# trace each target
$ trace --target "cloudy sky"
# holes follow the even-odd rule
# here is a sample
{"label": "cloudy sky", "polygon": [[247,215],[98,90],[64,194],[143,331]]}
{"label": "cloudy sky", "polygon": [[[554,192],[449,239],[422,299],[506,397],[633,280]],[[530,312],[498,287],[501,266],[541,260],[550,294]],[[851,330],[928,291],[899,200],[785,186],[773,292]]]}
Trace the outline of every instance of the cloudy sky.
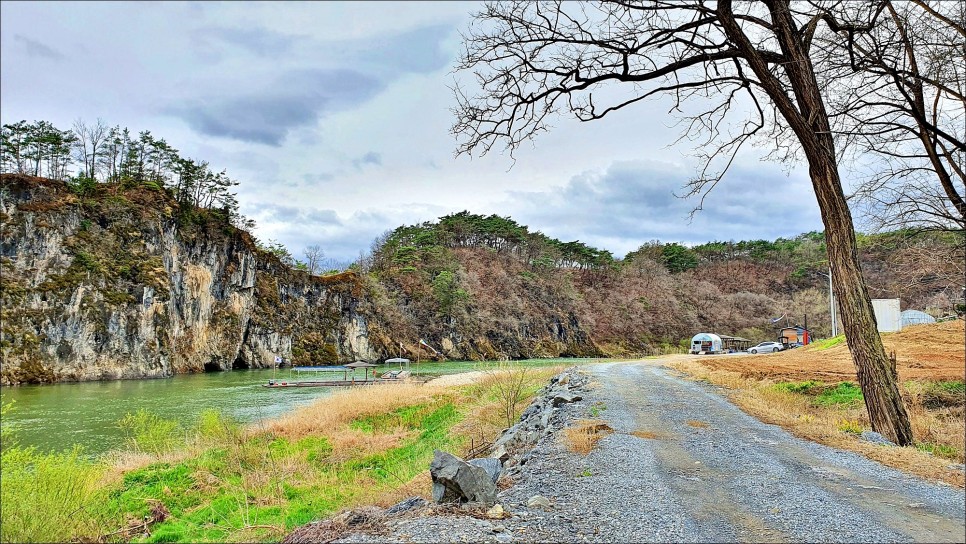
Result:
{"label": "cloudy sky", "polygon": [[383,231],[466,209],[474,213],[508,215],[534,229],[564,240],[578,239],[621,255],[652,239],[689,243],[789,236],[822,228],[815,197],[802,167],[787,172],[779,165],[759,161],[753,150],[742,157],[692,221],[687,217],[698,202],[675,197],[697,166],[687,145],[671,146],[679,132],[662,101],[645,102],[596,123],[555,120],[553,129],[516,154],[516,162],[498,152],[481,158],[454,157],[456,142],[450,134],[454,62],[460,50],[460,33],[479,6],[477,2],[387,3],[292,2],[252,3],[111,3],[0,2],[0,115],[3,123],[44,119],[67,129],[76,118],[145,130],[164,138],[185,156],[205,160],[238,180],[242,212],[257,221],[256,236],[284,242],[298,258],[306,245],[318,244],[334,259],[354,259]]}

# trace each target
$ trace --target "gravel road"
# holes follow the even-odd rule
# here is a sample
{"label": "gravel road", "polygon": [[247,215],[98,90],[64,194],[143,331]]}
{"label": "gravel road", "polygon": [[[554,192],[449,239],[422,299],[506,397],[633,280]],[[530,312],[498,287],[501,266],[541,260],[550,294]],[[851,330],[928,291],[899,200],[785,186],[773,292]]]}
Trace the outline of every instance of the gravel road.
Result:
{"label": "gravel road", "polygon": [[[687,381],[673,371],[659,367],[660,361],[584,366],[595,384],[580,402],[561,406],[565,419],[587,418],[592,409],[614,429],[587,457],[571,453],[561,443],[559,433],[543,437],[515,478],[516,484],[500,493],[499,502],[513,515],[505,520],[487,520],[455,515],[428,515],[417,512],[388,520],[390,533],[376,536],[349,534],[344,541],[435,542],[439,541],[646,542],[664,541],[731,542],[737,541],[796,542],[966,542],[966,495],[962,489],[924,481],[856,455],[795,438],[779,427],[760,422],[733,406],[709,385]],[[551,500],[550,508],[526,507],[529,497],[543,495]]]}

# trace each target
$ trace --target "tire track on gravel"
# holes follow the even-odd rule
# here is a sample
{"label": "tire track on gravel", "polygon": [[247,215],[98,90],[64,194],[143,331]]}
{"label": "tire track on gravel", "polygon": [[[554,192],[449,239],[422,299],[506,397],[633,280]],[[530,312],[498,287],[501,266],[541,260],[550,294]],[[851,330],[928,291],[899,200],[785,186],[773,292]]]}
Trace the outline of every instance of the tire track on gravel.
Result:
{"label": "tire track on gravel", "polygon": [[[660,477],[683,499],[680,503],[697,525],[710,524],[724,530],[718,536],[728,540],[809,541],[880,541],[963,542],[966,537],[964,522],[964,496],[961,490],[924,481],[853,454],[795,438],[779,427],[765,424],[744,413],[707,386],[674,377],[672,372],[649,364],[597,365],[590,370],[601,383],[600,393],[608,404],[607,418],[615,428],[624,432],[643,431],[656,434],[656,438],[642,440],[643,446],[653,454]],[[636,429],[626,428],[631,420]]]}

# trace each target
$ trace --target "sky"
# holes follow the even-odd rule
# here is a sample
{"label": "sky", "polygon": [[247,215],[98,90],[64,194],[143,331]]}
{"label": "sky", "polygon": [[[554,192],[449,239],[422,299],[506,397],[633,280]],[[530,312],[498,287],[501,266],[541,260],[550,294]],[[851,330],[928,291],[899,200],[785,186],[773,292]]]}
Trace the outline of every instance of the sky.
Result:
{"label": "sky", "polygon": [[775,239],[823,228],[805,168],[760,161],[763,149],[744,152],[694,217],[688,217],[699,201],[677,197],[699,166],[688,143],[674,144],[681,132],[665,100],[646,101],[591,124],[556,118],[553,128],[516,152],[514,159],[497,151],[483,157],[454,156],[458,141],[450,134],[455,103],[450,87],[467,76],[453,71],[464,31],[481,4],[474,2],[109,3],[1,2],[0,7],[0,121],[47,120],[66,130],[76,118],[152,132],[179,150],[182,156],[205,160],[237,181],[241,212],[258,222],[254,234],[261,240],[283,242],[298,259],[306,246],[319,245],[329,258],[345,261],[358,257],[384,231],[461,211],[505,216],[563,241],[578,240],[621,256],[652,240],[693,244],[716,240]]}

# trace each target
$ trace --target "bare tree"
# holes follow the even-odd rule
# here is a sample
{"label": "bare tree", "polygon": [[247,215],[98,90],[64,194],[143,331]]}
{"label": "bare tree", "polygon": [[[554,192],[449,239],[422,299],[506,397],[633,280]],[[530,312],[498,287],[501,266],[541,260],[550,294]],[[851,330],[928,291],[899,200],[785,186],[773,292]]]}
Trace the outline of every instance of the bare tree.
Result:
{"label": "bare tree", "polygon": [[305,248],[304,253],[306,260],[307,271],[311,274],[314,275],[318,274],[322,265],[322,261],[324,257],[324,252],[319,245],[312,245]]}
{"label": "bare tree", "polygon": [[[670,95],[679,113],[687,102],[706,102],[700,113],[684,116],[685,137],[698,139],[705,166],[689,186],[690,194],[705,194],[721,180],[742,145],[754,139],[770,142],[778,158],[804,157],[819,205],[846,336],[874,429],[898,444],[909,445],[914,437],[898,390],[896,372],[881,343],[865,281],[861,274],[851,213],[842,187],[836,145],[817,71],[824,69],[811,58],[811,40],[819,24],[828,25],[829,14],[810,2],[792,5],[789,0],[735,3],[731,0],[653,0],[648,2],[610,1],[592,3],[510,1],[488,3],[464,37],[465,50],[457,69],[473,73],[478,88],[469,94],[457,84],[454,134],[461,140],[457,153],[488,153],[500,141],[511,151],[547,128],[555,114],[569,114],[583,121],[594,120],[653,96]],[[603,101],[593,92],[607,86],[616,86],[619,92],[607,94]],[[739,123],[729,123],[729,116],[741,116]],[[854,21],[835,22],[850,26]]]}
{"label": "bare tree", "polygon": [[74,120],[73,129],[76,139],[75,144],[79,158],[83,165],[83,174],[92,179],[96,177],[96,170],[98,159],[103,152],[102,148],[107,142],[110,129],[99,117],[94,124],[89,125],[81,119]]}
{"label": "bare tree", "polygon": [[815,32],[812,57],[821,59],[820,83],[825,87],[833,130],[842,143],[853,144],[852,152],[874,158],[855,194],[877,228],[920,226],[956,230],[966,228],[966,4],[958,2],[939,2],[924,0],[899,3],[886,0],[875,3],[835,3],[819,11],[830,32]]}

